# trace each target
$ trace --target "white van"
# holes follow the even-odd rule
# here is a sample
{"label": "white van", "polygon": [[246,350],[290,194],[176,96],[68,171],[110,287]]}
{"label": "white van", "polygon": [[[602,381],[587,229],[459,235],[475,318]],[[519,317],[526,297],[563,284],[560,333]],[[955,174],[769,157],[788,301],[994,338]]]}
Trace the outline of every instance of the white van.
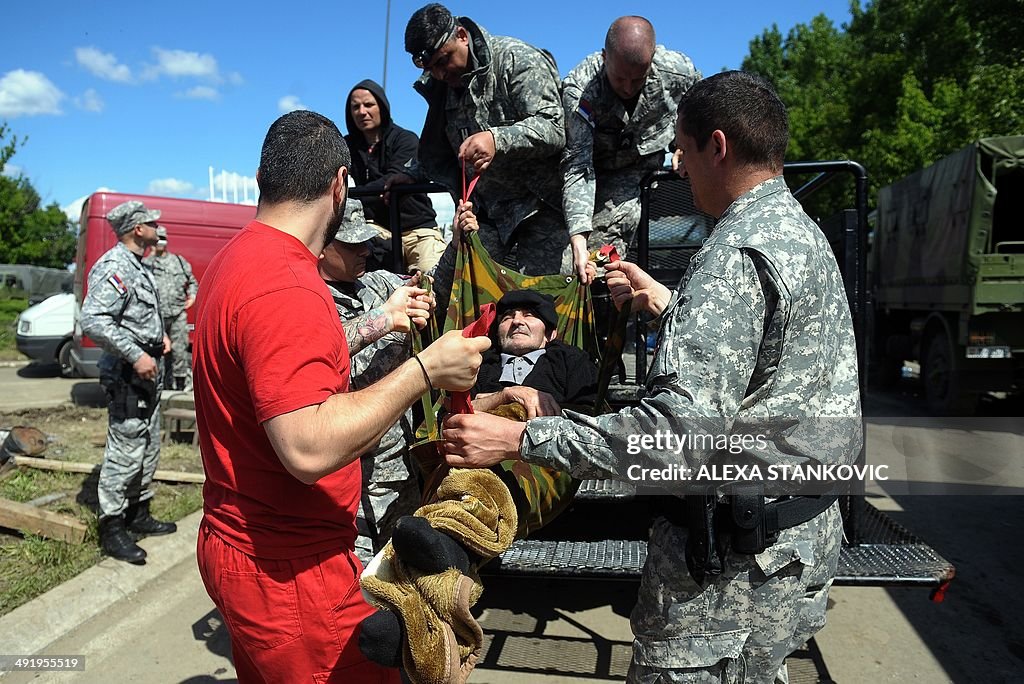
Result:
{"label": "white van", "polygon": [[60,293],[52,296],[22,312],[16,321],[16,345],[18,350],[30,358],[45,363],[56,362],[60,364],[62,377],[75,377],[71,359],[76,301],[73,293]]}

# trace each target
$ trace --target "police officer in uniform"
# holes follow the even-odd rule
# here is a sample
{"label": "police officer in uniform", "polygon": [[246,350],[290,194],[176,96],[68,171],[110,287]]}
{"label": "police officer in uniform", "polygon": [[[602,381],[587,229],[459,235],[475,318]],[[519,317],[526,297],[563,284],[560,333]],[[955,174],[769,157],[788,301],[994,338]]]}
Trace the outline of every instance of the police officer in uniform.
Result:
{"label": "police officer in uniform", "polygon": [[172,389],[191,390],[191,361],[188,344],[187,310],[194,304],[199,284],[193,274],[191,264],[181,255],[167,251],[167,230],[161,225],[157,229],[158,240],[153,252],[143,259],[143,264],[151,270],[157,285],[165,331],[171,341],[171,353],[165,359],[165,378],[169,372],[173,377]]}
{"label": "police officer in uniform", "polygon": [[[351,390],[358,390],[375,383],[397,368],[412,356],[411,325],[422,327],[433,312],[431,296],[417,286],[419,281],[408,280],[384,270],[364,271],[375,229],[366,223],[362,202],[349,198],[346,202],[343,222],[333,241],[325,247],[319,261],[318,270],[332,296],[344,330],[351,362]],[[409,445],[415,441],[415,425],[412,412],[410,408],[384,434],[375,447],[361,456],[363,484],[357,520],[356,554],[366,565],[389,539],[399,517],[412,513],[419,505],[420,494],[409,452]]]}
{"label": "police officer in uniform", "polygon": [[[418,180],[434,180],[447,186],[454,196],[461,187],[462,165],[469,175],[481,176],[472,200],[480,225],[479,237],[491,258],[503,262],[515,249],[517,269],[531,275],[571,272],[571,260],[561,205],[558,161],[565,142],[564,117],[559,95],[559,73],[551,54],[512,37],[492,35],[468,17],[454,17],[446,7],[433,2],[414,13],[406,26],[405,45],[415,65],[424,71],[414,87],[427,101],[428,109],[420,139],[418,160],[411,164],[410,174]],[[402,173],[391,182],[409,182],[410,176]]]}
{"label": "police officer in uniform", "polygon": [[84,333],[104,349],[100,363],[100,380],[109,397],[108,429],[105,452],[98,485],[100,544],[104,552],[115,558],[133,563],[143,563],[147,554],[128,534],[147,535],[169,534],[176,531],[176,525],[154,519],[150,513],[151,492],[149,487],[158,464],[160,443],[160,414],[159,403],[161,384],[158,359],[169,350],[170,342],[164,332],[156,283],[141,259],[146,248],[156,244],[159,210],[148,210],[141,201],[127,201],[112,209],[106,216],[120,242],[99,258],[89,273],[87,296],[82,306],[81,325]]}
{"label": "police officer in uniform", "polygon": [[[764,467],[789,463],[852,464],[863,439],[856,347],[848,301],[836,260],[825,236],[796,201],[782,176],[789,127],[785,107],[767,82],[749,73],[723,72],[696,83],[681,99],[677,122],[675,168],[690,179],[696,206],[719,221],[673,292],[631,263],[609,264],[608,284],[615,302],[659,316],[660,332],[642,403],[609,415],[590,417],[571,412],[518,424],[485,414],[450,416],[443,429],[448,462],[454,466],[488,466],[511,457],[565,471],[578,478],[609,477],[628,480],[637,469],[675,467],[692,474],[705,465],[737,459]],[[841,548],[842,524],[835,493],[767,488],[764,482],[694,482],[685,474],[663,485],[675,496],[651,528],[646,562],[631,625],[635,638],[628,682],[745,682],[761,684],[789,681],[784,659],[824,625],[826,607]],[[660,433],[699,439],[673,451],[650,442],[636,449],[637,438]],[[735,454],[704,438],[743,438],[758,435]]]}
{"label": "police officer in uniform", "polygon": [[664,166],[680,96],[702,76],[688,56],[656,44],[653,26],[642,16],[625,16],[614,21],[607,32],[604,49],[588,56],[564,78],[562,98],[566,124],[566,146],[562,154],[563,207],[572,247],[575,270],[586,282],[585,267],[589,253],[610,242],[624,257],[640,219],[639,185],[649,173]]}

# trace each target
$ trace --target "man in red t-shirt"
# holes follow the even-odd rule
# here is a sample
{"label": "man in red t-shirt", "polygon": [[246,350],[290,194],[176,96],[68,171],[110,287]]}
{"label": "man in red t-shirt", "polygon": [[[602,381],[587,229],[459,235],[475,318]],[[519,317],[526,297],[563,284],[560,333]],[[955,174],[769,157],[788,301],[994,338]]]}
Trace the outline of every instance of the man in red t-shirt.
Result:
{"label": "man in red t-shirt", "polygon": [[459,391],[472,387],[487,341],[449,333],[379,382],[358,392],[348,393],[349,355],[331,295],[317,272],[317,257],[341,226],[350,154],[335,123],[314,112],[294,111],[273,123],[264,142],[257,177],[261,194],[256,218],[228,243],[209,265],[198,301],[194,349],[194,385],[202,454],[207,478],[204,488],[204,517],[197,548],[200,573],[229,630],[239,682],[308,681],[399,682],[398,672],[365,660],[357,646],[357,625],[373,611],[362,600],[357,579],[362,567],[352,551],[361,478],[359,459],[429,386]]}

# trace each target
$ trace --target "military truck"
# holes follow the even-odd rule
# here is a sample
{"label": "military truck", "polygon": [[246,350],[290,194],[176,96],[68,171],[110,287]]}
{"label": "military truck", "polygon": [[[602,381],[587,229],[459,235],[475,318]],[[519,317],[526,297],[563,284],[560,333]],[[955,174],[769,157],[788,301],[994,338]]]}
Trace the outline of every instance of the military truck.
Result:
{"label": "military truck", "polygon": [[938,415],[973,415],[982,392],[1019,392],[1024,384],[1024,136],[983,138],[879,191],[869,268],[873,354],[882,383],[896,382],[908,361],[919,364],[923,390],[930,411]]}

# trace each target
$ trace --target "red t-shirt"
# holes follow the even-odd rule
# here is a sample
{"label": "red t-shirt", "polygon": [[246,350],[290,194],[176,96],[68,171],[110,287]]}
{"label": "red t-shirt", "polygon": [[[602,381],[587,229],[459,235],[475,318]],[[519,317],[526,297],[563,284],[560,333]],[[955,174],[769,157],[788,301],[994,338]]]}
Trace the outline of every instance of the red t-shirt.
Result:
{"label": "red t-shirt", "polygon": [[348,349],[333,300],[317,271],[317,259],[298,239],[254,220],[217,254],[206,271],[198,298],[194,347],[194,390],[202,456],[207,478],[204,488],[204,519],[229,543],[251,556],[274,559],[293,558],[353,546],[356,535],[355,518],[360,492],[361,474],[358,460],[309,486],[287,472],[270,443],[262,425],[265,420],[308,406],[320,404],[336,393],[348,391],[349,367]]}

